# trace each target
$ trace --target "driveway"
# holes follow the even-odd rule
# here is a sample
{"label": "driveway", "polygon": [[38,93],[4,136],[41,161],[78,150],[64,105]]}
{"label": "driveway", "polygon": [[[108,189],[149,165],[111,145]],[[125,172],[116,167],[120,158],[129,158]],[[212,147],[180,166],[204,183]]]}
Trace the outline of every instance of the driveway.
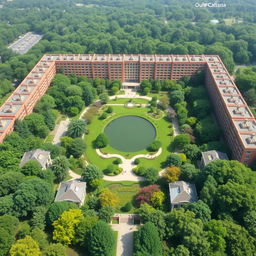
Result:
{"label": "driveway", "polygon": [[53,142],[51,143],[56,144],[60,144],[60,141],[61,137],[65,136],[67,132],[68,128],[68,126],[70,122],[69,118],[68,118],[65,120],[60,122],[55,132],[54,139],[53,137]]}

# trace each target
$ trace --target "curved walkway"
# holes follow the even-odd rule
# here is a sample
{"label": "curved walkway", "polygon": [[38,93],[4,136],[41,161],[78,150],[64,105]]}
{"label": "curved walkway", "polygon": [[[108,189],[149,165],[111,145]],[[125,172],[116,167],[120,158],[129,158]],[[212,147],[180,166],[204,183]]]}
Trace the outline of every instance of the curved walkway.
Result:
{"label": "curved walkway", "polygon": [[115,176],[109,176],[105,175],[103,180],[114,181],[143,181],[144,179],[145,178],[135,175],[132,170],[137,167],[134,163],[135,159],[140,158],[152,159],[152,160],[159,156],[162,152],[162,148],[161,148],[154,154],[143,154],[137,155],[131,158],[132,159],[127,159],[122,156],[118,154],[105,154],[100,151],[100,149],[96,149],[96,153],[101,157],[106,159],[109,158],[120,158],[122,161],[122,163],[118,165],[120,166],[118,167],[122,168],[122,172],[119,174]]}

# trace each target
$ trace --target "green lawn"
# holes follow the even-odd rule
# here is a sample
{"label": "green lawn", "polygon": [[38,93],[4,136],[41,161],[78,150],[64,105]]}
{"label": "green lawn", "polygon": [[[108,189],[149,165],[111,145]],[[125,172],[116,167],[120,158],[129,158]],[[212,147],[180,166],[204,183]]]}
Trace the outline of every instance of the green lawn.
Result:
{"label": "green lawn", "polygon": [[[110,190],[118,195],[119,199],[118,207],[117,212],[122,212],[121,209],[126,203],[131,202],[133,203],[135,195],[137,194],[140,188],[140,184],[137,182],[128,181],[112,182],[108,181],[104,181],[103,186],[105,188],[109,188]],[[133,212],[134,208],[133,209],[129,212]]]}
{"label": "green lawn", "polygon": [[[107,165],[112,164],[114,159],[103,159],[97,155],[96,151],[93,146],[93,142],[100,133],[104,131],[104,128],[109,122],[118,117],[126,115],[137,115],[145,118],[151,122],[155,127],[157,131],[156,140],[161,140],[162,144],[163,153],[158,157],[156,159],[152,160],[143,159],[143,165],[147,167],[151,167],[160,168],[161,162],[165,160],[170,151],[169,146],[173,138],[169,135],[170,127],[169,129],[170,122],[166,121],[164,117],[158,120],[153,119],[147,112],[148,108],[139,107],[135,108],[127,108],[120,106],[113,106],[113,113],[108,116],[105,120],[99,120],[98,117],[100,116],[95,116],[91,124],[88,125],[89,134],[85,136],[85,140],[87,144],[87,149],[85,155],[86,160],[91,163],[97,165],[101,169],[106,169]],[[149,152],[145,150],[134,152],[129,153],[116,150],[109,146],[101,150],[104,152],[109,153],[113,153],[122,155],[126,158],[131,158],[136,155],[141,154],[146,154]]]}
{"label": "green lawn", "polygon": [[[123,104],[127,103],[130,99],[131,98],[116,98],[118,99],[109,100],[108,104]],[[133,99],[132,98],[132,102],[136,104],[147,104],[149,101],[145,99],[139,99],[141,98],[135,99],[137,98]]]}

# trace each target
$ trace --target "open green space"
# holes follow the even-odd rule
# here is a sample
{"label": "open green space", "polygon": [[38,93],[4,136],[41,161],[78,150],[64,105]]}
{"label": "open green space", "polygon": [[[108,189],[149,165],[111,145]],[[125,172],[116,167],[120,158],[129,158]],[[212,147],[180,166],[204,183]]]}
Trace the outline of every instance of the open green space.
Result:
{"label": "open green space", "polygon": [[[134,200],[135,195],[137,194],[140,188],[140,184],[136,182],[128,181],[122,181],[116,182],[104,181],[103,187],[110,189],[113,193],[117,194],[119,199],[117,212],[122,212],[121,208],[127,203],[129,202],[133,202]],[[129,212],[133,212],[134,208],[131,208],[133,209]]]}
{"label": "open green space", "polygon": [[126,98],[115,98],[117,99],[110,100],[109,99],[108,104],[123,104],[128,103],[131,99],[133,103],[136,104],[147,104],[149,101],[146,99],[136,98],[132,99]]}
{"label": "open green space", "polygon": [[[156,130],[156,140],[161,141],[163,151],[161,155],[156,158],[151,160],[143,159],[143,165],[151,167],[160,168],[161,164],[166,158],[170,151],[169,145],[172,140],[172,136],[170,136],[170,123],[164,116],[160,119],[156,120],[151,117],[148,113],[148,108],[141,107],[131,108],[126,108],[122,106],[113,106],[113,113],[108,116],[105,120],[99,120],[100,113],[93,118],[92,122],[88,126],[89,133],[85,136],[85,140],[87,144],[87,149],[85,153],[85,157],[87,161],[98,166],[99,168],[104,169],[110,164],[112,164],[114,159],[105,159],[102,162],[102,158],[97,154],[95,149],[93,146],[93,142],[99,134],[103,132],[106,125],[116,118],[127,115],[134,115],[142,117],[148,120],[155,126]],[[122,152],[115,149],[108,145],[108,146],[102,149],[102,153],[107,153],[123,155],[126,158],[131,158],[136,155],[141,154],[148,154],[148,151],[146,149],[135,152]]]}

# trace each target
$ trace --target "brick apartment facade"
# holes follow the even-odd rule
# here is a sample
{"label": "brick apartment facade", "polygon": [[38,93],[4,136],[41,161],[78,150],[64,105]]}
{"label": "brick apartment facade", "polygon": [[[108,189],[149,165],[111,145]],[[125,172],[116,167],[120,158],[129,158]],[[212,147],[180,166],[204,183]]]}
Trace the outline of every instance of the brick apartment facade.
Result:
{"label": "brick apartment facade", "polygon": [[202,70],[205,70],[205,83],[215,110],[216,116],[224,132],[227,141],[232,152],[232,157],[246,164],[251,164],[256,157],[256,122],[254,117],[224,65],[219,57],[214,55],[156,55],[94,54],[77,55],[71,54],[62,55],[52,54],[45,54],[32,70],[0,108],[0,143],[13,129],[14,123],[16,119],[22,119],[33,111],[33,109],[38,100],[42,97],[50,85],[52,79],[59,70],[62,70],[66,75],[71,74],[81,75],[91,78],[100,78],[112,80],[120,80],[124,83],[138,83],[144,80],[152,79],[159,80],[178,80],[184,76],[191,76]]}

